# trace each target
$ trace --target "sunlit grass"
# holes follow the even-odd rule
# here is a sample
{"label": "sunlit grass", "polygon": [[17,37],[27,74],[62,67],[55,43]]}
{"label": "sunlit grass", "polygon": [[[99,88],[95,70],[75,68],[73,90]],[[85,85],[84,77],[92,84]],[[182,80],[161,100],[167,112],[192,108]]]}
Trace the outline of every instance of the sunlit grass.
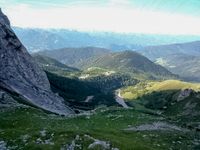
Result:
{"label": "sunlit grass", "polygon": [[126,87],[121,90],[121,96],[127,100],[132,100],[137,99],[137,98],[146,94],[152,93],[154,91],[161,91],[174,90],[191,89],[195,90],[196,91],[200,91],[200,85],[199,83],[195,83],[185,82],[177,80],[167,80],[163,81],[149,81],[141,82],[134,86],[132,86]]}

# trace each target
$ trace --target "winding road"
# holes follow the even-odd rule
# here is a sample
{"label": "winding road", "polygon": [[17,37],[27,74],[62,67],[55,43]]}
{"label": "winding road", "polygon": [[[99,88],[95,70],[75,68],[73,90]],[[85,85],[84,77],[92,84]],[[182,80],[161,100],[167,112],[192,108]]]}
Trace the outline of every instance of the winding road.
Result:
{"label": "winding road", "polygon": [[129,108],[127,104],[125,102],[120,93],[120,90],[116,90],[118,91],[115,91],[115,99],[117,103],[121,105],[121,106],[125,108]]}

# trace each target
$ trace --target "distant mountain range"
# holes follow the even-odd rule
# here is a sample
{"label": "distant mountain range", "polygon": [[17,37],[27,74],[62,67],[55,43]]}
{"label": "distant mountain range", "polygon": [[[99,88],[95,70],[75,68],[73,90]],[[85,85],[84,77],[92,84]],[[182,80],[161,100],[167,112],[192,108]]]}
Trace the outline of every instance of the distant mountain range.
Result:
{"label": "distant mountain range", "polygon": [[[114,52],[112,50],[94,47],[85,47],[83,48],[68,48],[60,49],[49,51],[42,51],[37,53],[41,55],[50,57],[55,59],[67,65],[72,67],[76,67],[80,69],[86,69],[90,67],[99,67],[106,68],[128,72],[135,72],[139,70],[146,73],[150,71],[154,72],[155,74],[159,74],[160,70],[156,73],[152,66],[147,65],[145,59],[136,53],[130,51]],[[136,50],[136,52],[140,53],[151,60],[151,61],[156,63],[164,67],[171,72],[178,75],[183,79],[189,81],[200,81],[200,67],[199,69],[200,61],[200,41],[192,41],[194,42],[181,43],[153,46],[149,46],[142,48]],[[170,75],[166,71],[165,74]],[[136,69],[135,66],[140,67]]]}
{"label": "distant mountain range", "polygon": [[63,29],[43,29],[29,28],[25,28],[13,27],[14,31],[25,46],[30,52],[32,52],[44,50],[48,50],[64,48],[69,47],[100,47],[109,49],[114,50],[132,50],[139,49],[145,46],[156,45],[167,44],[181,42],[185,42],[194,41],[200,39],[200,36],[180,35],[179,36],[173,35],[165,35],[143,34],[125,34],[121,33],[103,32],[85,32]]}
{"label": "distant mountain range", "polygon": [[200,41],[194,41],[196,42],[183,43],[167,45],[155,46],[146,47],[137,51],[139,52],[153,61],[165,67],[173,73],[177,74],[184,79],[191,81],[200,81]]}
{"label": "distant mountain range", "polygon": [[173,74],[163,67],[159,65],[154,64],[153,62],[149,60],[145,57],[138,53],[133,51],[111,52],[110,50],[99,48],[91,47],[87,47],[85,48],[69,48],[57,50],[49,51],[38,52],[37,54],[44,56],[47,56],[55,59],[67,65],[67,66],[76,67],[82,70],[85,70],[96,67],[105,69],[109,71],[120,72],[131,74],[134,74],[134,76],[138,76],[151,79],[158,78],[162,78],[175,77]]}
{"label": "distant mountain range", "polygon": [[189,55],[195,55],[193,56],[199,55],[200,57],[200,41],[193,41],[195,42],[179,43],[166,45],[150,46],[140,49],[138,51],[145,56],[152,60],[156,60],[157,58],[162,57],[167,55],[178,54],[176,53],[181,53]]}
{"label": "distant mountain range", "polygon": [[[171,72],[178,75],[184,79],[191,81],[200,81],[200,70],[198,66],[199,62],[200,50],[200,41],[194,41],[200,39],[200,36],[189,36],[183,35],[179,36],[165,35],[156,35],[134,34],[124,34],[104,32],[82,32],[70,30],[62,29],[48,29],[50,30],[39,29],[23,28],[13,27],[16,33],[31,53],[38,51],[41,51],[37,54],[45,56],[56,59],[58,61],[71,67],[76,67],[81,68],[93,63],[98,57],[102,56],[107,55],[107,57],[111,55],[110,53],[115,51],[134,50],[140,53],[148,58],[152,61],[158,64],[163,66]],[[108,61],[102,61],[102,63],[106,63]]]}
{"label": "distant mountain range", "polygon": [[69,66],[76,67],[77,67],[77,64],[80,64],[86,60],[92,57],[99,56],[101,56],[107,54],[111,52],[111,50],[106,49],[102,48],[92,47],[85,47],[81,48],[66,48],[54,50],[48,51],[42,51],[34,54],[38,54],[44,56],[45,56],[56,59],[56,60],[65,64]]}
{"label": "distant mountain range", "polygon": [[167,55],[157,59],[155,62],[163,66],[172,72],[176,74],[178,74],[184,79],[190,81],[196,81],[200,82],[200,56],[195,56],[179,53],[180,54],[175,54]]}

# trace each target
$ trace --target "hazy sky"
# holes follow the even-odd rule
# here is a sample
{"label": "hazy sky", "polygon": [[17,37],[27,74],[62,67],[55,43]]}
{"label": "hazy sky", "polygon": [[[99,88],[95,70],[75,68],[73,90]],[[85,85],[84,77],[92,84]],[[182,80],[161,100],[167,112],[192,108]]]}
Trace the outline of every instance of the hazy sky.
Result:
{"label": "hazy sky", "polygon": [[0,0],[0,6],[10,19],[13,26],[28,27],[51,28],[61,28],[74,29],[88,31],[100,31],[127,32],[147,33],[170,34],[196,34],[200,35],[200,0]]}

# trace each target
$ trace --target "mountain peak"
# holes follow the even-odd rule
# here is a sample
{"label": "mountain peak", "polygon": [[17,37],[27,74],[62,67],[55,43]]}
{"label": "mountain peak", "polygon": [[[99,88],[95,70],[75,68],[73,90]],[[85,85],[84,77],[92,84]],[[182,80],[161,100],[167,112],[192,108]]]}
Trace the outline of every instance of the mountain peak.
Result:
{"label": "mountain peak", "polygon": [[7,16],[2,12],[1,7],[0,10],[0,24],[2,25],[6,25],[10,26],[10,22]]}

